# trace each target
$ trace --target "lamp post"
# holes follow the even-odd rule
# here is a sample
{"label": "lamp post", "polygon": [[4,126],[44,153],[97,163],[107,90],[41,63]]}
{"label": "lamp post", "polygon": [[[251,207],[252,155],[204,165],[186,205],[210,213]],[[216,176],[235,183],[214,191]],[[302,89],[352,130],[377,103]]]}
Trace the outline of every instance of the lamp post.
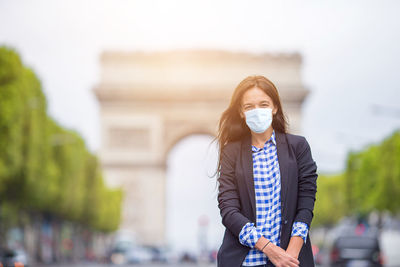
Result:
{"label": "lamp post", "polygon": [[202,214],[198,219],[199,230],[198,235],[198,239],[200,250],[200,259],[206,261],[208,260],[208,253],[207,238],[207,234],[209,222],[209,219],[207,215],[206,214]]}

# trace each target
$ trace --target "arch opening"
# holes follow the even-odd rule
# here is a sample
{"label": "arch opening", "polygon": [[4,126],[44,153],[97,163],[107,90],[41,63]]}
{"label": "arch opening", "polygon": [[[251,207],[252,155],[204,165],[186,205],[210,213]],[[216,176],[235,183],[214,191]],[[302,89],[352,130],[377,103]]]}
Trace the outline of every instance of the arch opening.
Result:
{"label": "arch opening", "polygon": [[187,252],[198,256],[213,250],[217,250],[222,240],[224,228],[221,223],[217,200],[216,176],[212,176],[215,172],[217,162],[218,152],[216,142],[212,142],[214,136],[202,134],[190,134],[177,141],[168,153],[166,160],[166,233],[167,243],[171,246],[173,250],[179,253]]}

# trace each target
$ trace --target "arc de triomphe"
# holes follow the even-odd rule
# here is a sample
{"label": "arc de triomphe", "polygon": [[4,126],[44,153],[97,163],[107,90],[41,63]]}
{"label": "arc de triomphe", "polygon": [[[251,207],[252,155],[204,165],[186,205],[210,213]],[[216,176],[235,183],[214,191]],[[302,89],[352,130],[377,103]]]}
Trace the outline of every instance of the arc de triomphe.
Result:
{"label": "arc de triomphe", "polygon": [[289,133],[300,133],[301,117],[301,106],[308,92],[303,86],[301,78],[301,57],[298,53],[288,54],[255,54],[214,50],[182,50],[162,52],[104,52],[101,57],[101,82],[93,89],[100,103],[101,125],[101,146],[99,154],[106,182],[111,187],[122,186],[125,192],[120,229],[136,231],[140,243],[150,245],[165,245],[166,199],[166,159],[171,148],[184,137],[198,132],[215,136],[219,117],[228,104],[233,90],[241,80],[249,75],[263,75],[272,80],[278,88],[289,123]]}

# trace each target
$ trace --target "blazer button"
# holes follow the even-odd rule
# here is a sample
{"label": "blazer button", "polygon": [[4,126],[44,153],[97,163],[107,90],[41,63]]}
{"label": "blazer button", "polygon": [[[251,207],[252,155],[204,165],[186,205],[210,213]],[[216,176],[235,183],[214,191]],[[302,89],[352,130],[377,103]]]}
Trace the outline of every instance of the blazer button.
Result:
{"label": "blazer button", "polygon": [[287,224],[287,220],[284,220],[284,224]]}

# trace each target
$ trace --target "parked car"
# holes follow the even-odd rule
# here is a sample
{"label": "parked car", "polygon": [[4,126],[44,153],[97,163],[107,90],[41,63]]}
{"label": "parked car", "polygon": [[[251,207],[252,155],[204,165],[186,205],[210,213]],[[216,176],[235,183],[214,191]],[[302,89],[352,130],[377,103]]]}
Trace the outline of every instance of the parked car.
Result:
{"label": "parked car", "polygon": [[117,264],[126,264],[127,262],[127,254],[129,251],[134,245],[134,243],[129,241],[119,241],[113,246],[109,253],[109,259],[110,263]]}
{"label": "parked car", "polygon": [[195,263],[197,262],[197,258],[195,254],[192,252],[187,251],[183,251],[181,254],[180,260],[178,260],[182,263]]}
{"label": "parked car", "polygon": [[29,262],[29,258],[26,253],[23,249],[12,249],[2,248],[4,249],[0,249],[0,263],[1,263],[3,267],[14,267],[16,266],[21,267],[25,267],[30,266]]}
{"label": "parked car", "polygon": [[147,263],[152,261],[153,255],[152,251],[148,248],[137,245],[130,242],[117,242],[110,252],[110,262],[117,265],[135,263]]}
{"label": "parked car", "polygon": [[152,255],[152,262],[167,263],[172,263],[173,261],[172,257],[174,256],[173,253],[169,247],[163,246],[146,246],[144,247],[148,249],[151,251]]}
{"label": "parked car", "polygon": [[131,247],[133,248],[129,250],[127,254],[127,262],[130,263],[141,263],[139,264],[147,263],[151,262],[153,258],[153,252],[148,248],[140,246],[136,245],[138,246]]}
{"label": "parked car", "polygon": [[348,235],[342,235],[335,239],[330,255],[331,261],[331,266],[338,267],[379,267],[383,266],[383,259],[380,248],[379,243],[378,237],[375,235],[363,235],[352,234]]}

